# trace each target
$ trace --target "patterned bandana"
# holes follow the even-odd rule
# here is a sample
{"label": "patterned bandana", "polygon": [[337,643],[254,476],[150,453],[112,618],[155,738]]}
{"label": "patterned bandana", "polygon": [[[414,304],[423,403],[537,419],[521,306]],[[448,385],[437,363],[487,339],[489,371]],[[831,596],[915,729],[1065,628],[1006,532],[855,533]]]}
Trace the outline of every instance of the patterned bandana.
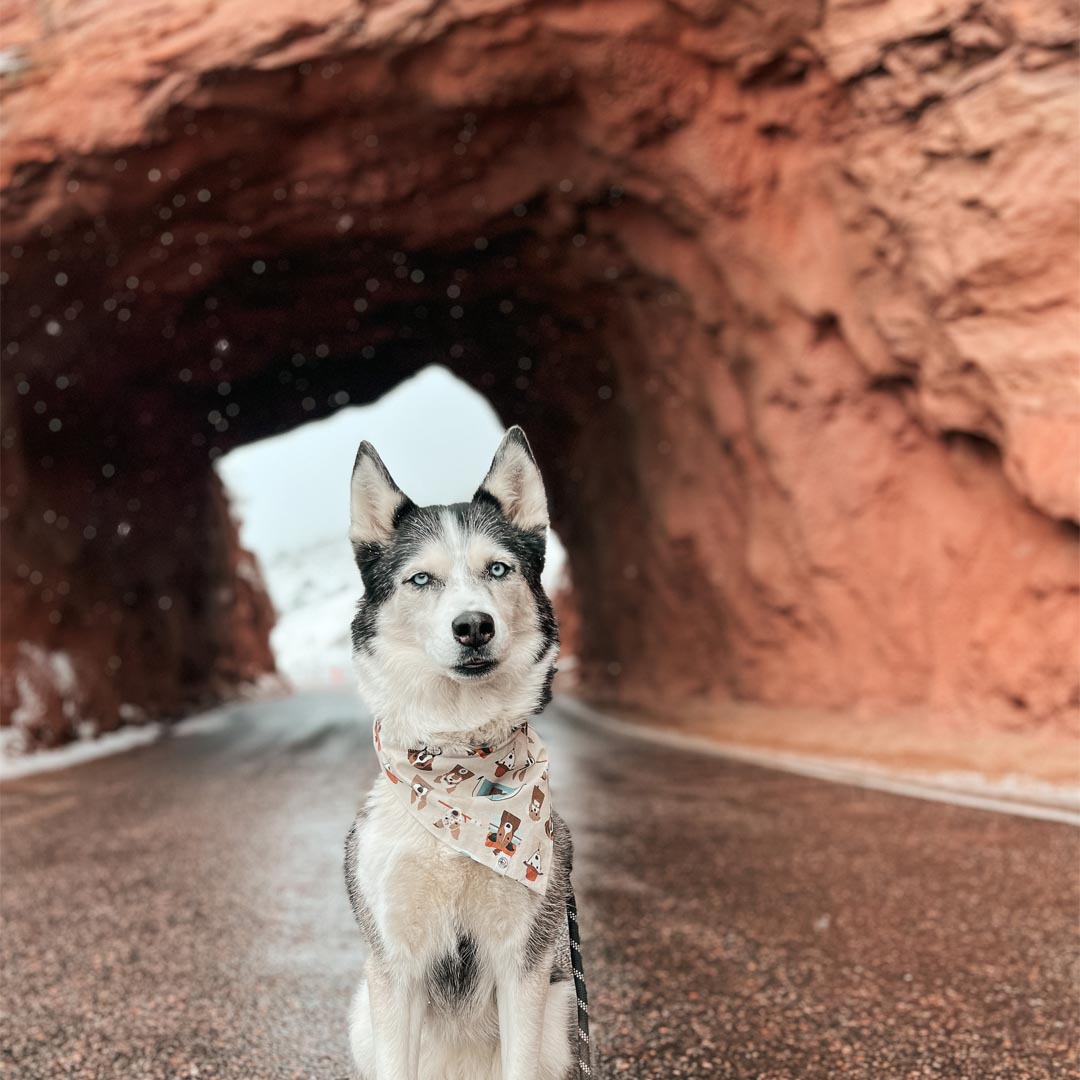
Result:
{"label": "patterned bandana", "polygon": [[374,742],[383,770],[400,802],[433,836],[464,855],[542,895],[545,891],[553,847],[548,780],[548,754],[541,740],[525,723],[513,730],[508,741],[499,747],[477,746],[457,754],[432,745],[406,749],[392,746],[381,738],[381,721],[374,724]]}

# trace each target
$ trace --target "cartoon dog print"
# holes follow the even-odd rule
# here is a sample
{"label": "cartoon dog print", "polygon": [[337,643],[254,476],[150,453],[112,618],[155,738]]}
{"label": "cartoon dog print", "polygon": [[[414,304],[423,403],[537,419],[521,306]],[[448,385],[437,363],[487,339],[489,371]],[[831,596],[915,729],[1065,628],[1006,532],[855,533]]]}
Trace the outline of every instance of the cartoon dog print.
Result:
{"label": "cartoon dog print", "polygon": [[407,751],[408,762],[417,770],[431,771],[435,757],[442,754],[441,749],[424,746],[418,749],[411,749]]}
{"label": "cartoon dog print", "polygon": [[488,834],[486,846],[494,848],[500,863],[499,856],[504,856],[508,858],[513,855],[516,849],[514,842],[514,836],[521,823],[520,819],[508,811],[503,811],[499,824],[495,831]]}
{"label": "cartoon dog print", "polygon": [[381,753],[382,748],[381,743],[381,728],[382,724],[381,719],[376,719],[374,726],[374,742],[377,752]]}
{"label": "cartoon dog print", "polygon": [[525,863],[526,868],[525,872],[527,881],[534,881],[543,873],[542,868],[539,847]]}
{"label": "cartoon dog print", "polygon": [[545,833],[549,840],[554,840],[552,820],[549,815],[545,822]]}
{"label": "cartoon dog print", "polygon": [[450,807],[442,817],[434,823],[436,828],[445,828],[449,830],[450,834],[454,840],[460,839],[461,828],[469,818],[457,808]]}
{"label": "cartoon dog print", "polygon": [[525,764],[519,769],[515,771],[514,775],[519,783],[524,781],[529,768],[535,764],[535,758],[529,750]]}
{"label": "cartoon dog print", "polygon": [[529,815],[532,821],[539,821],[542,807],[545,800],[545,795],[542,789],[538,786],[534,786],[529,807]]}
{"label": "cartoon dog print", "polygon": [[499,778],[514,769],[515,761],[515,754],[513,748],[502,758],[496,760],[495,777]]}
{"label": "cartoon dog print", "polygon": [[425,810],[427,803],[427,797],[431,792],[432,789],[423,782],[418,776],[414,775],[411,786],[410,799],[410,804],[416,804],[418,810]]}
{"label": "cartoon dog print", "polygon": [[474,772],[460,765],[456,765],[448,771],[434,778],[435,782],[445,784],[448,791],[454,791],[461,782],[474,776]]}
{"label": "cartoon dog print", "polygon": [[479,746],[468,748],[466,752],[468,757],[478,757],[482,759],[487,757],[493,752],[493,748],[489,746]]}
{"label": "cartoon dog print", "polygon": [[514,796],[521,788],[510,784],[500,783],[485,777],[480,777],[474,789],[474,795],[496,801]]}
{"label": "cartoon dog print", "polygon": [[383,769],[389,781],[394,784],[399,783],[399,779],[390,766],[389,761],[384,759],[382,762]]}

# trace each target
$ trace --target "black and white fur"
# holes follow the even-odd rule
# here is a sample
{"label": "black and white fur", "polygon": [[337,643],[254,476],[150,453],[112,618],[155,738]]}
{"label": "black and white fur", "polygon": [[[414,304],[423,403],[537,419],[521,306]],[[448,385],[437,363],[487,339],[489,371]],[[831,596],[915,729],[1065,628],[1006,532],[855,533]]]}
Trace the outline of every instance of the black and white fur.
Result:
{"label": "black and white fur", "polygon": [[[371,952],[351,1009],[350,1039],[356,1076],[364,1080],[564,1080],[572,1073],[576,1010],[565,924],[572,847],[567,827],[553,812],[555,855],[544,897],[454,851],[434,838],[401,807],[385,776],[380,774],[346,841],[346,877],[353,909]],[[354,659],[363,695],[381,723],[382,737],[405,747],[502,745],[515,727],[548,703],[559,639],[551,605],[541,586],[548,518],[544,485],[524,434],[517,426],[508,431],[481,486],[469,503],[419,508],[400,491],[372,446],[361,443],[352,476],[350,537],[366,590],[353,623]],[[488,614],[495,633],[488,642],[463,644],[453,624],[467,611]]]}

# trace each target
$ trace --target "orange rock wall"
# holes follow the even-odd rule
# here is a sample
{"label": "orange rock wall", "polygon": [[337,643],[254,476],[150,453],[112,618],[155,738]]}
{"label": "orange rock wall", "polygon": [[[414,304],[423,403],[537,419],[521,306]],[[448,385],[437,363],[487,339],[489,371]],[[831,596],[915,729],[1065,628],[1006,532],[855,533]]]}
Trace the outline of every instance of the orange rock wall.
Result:
{"label": "orange rock wall", "polygon": [[[8,443],[55,460],[33,474],[34,501],[85,478],[105,439],[133,429],[155,435],[123,442],[129,469],[162,452],[192,477],[205,477],[215,453],[377,395],[427,362],[445,362],[527,428],[545,464],[581,612],[581,674],[593,694],[661,710],[685,700],[922,709],[988,726],[1065,729],[1076,723],[1078,455],[1076,13],[1069,4],[916,2],[737,5],[721,2],[460,3],[156,4],[74,4],[47,35],[28,6],[10,19],[27,64],[9,83],[4,169]],[[185,545],[185,558],[221,567],[236,542]],[[6,634],[37,625],[16,605]],[[172,671],[186,648],[186,626],[164,664]]]}

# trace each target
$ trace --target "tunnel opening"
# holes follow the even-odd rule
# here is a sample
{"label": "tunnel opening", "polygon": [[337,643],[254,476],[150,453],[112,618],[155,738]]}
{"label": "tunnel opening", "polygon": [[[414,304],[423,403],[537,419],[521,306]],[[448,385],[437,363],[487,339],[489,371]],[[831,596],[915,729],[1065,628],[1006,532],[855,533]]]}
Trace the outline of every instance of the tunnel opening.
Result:
{"label": "tunnel opening", "polygon": [[[216,466],[240,526],[240,541],[255,557],[277,617],[270,637],[278,672],[297,688],[352,683],[350,626],[362,585],[347,538],[349,477],[356,448],[362,438],[377,446],[402,489],[420,506],[467,501],[485,474],[504,429],[489,402],[443,367],[429,366],[366,407],[343,407],[330,417],[232,451],[217,459]],[[549,533],[543,582],[567,631],[572,631],[576,621],[565,550],[554,528]],[[573,671],[576,641],[564,631],[559,672]]]}
{"label": "tunnel opening", "polygon": [[[43,77],[21,81],[5,169],[3,420],[3,710],[42,744],[70,738],[77,715],[108,729],[133,702],[151,716],[178,715],[271,669],[269,604],[236,533],[213,465],[230,451],[376,399],[432,363],[443,365],[491,401],[502,423],[526,425],[548,481],[556,527],[570,554],[581,617],[581,682],[592,697],[661,715],[691,702],[721,722],[724,701],[879,711],[920,708],[1007,725],[1021,696],[1033,724],[1073,723],[1076,547],[1052,519],[1078,519],[1067,455],[1046,451],[1075,436],[1057,321],[1033,354],[1042,411],[1016,407],[1009,387],[1035,385],[992,329],[1008,318],[995,283],[1002,256],[963,239],[982,227],[963,200],[1009,157],[984,158],[940,135],[934,161],[948,160],[952,187],[919,165],[921,140],[947,100],[908,116],[899,77],[878,62],[905,42],[870,38],[856,64],[846,35],[821,37],[816,10],[701,12],[635,5],[610,26],[610,7],[552,5],[468,17],[381,15],[344,26],[199,28],[201,46],[170,55],[166,80],[149,49],[120,80],[101,77],[94,59],[118,42],[118,23],[86,21],[35,47]],[[48,95],[79,88],[92,73],[102,96],[75,134],[49,129]],[[1042,194],[1036,244],[1070,234],[1072,196]],[[1032,113],[1060,100],[1041,68],[1014,74]],[[991,439],[1000,455],[952,454],[945,431]],[[940,206],[954,210],[949,242],[973,262],[945,273]],[[954,64],[981,65],[960,26],[943,28]],[[1048,296],[1062,265],[1040,253]],[[77,691],[54,676],[69,659]],[[1009,212],[1027,222],[1027,189]],[[1032,231],[1016,230],[1023,260]]]}

